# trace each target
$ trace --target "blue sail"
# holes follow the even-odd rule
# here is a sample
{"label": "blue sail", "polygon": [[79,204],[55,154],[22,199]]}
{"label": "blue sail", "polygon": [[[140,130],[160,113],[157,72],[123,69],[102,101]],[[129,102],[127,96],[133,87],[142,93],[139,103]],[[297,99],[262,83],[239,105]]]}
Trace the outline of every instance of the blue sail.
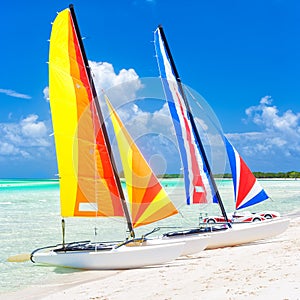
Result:
{"label": "blue sail", "polygon": [[186,197],[187,204],[198,203],[218,202],[214,188],[206,165],[202,158],[201,154],[200,147],[195,136],[195,132],[191,123],[191,118],[182,93],[168,54],[166,50],[165,45],[161,36],[160,27],[154,32],[154,42],[158,65],[164,91],[175,130],[184,173]]}

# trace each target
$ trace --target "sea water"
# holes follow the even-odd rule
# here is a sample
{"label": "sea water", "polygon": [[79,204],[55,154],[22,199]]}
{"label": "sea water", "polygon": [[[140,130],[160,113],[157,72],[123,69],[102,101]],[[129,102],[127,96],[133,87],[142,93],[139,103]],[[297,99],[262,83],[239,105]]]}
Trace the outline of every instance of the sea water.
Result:
{"label": "sea water", "polygon": [[[0,187],[0,269],[0,294],[11,291],[48,282],[58,282],[64,273],[80,272],[77,270],[53,267],[43,267],[29,261],[25,262],[7,262],[7,258],[14,255],[25,253],[31,253],[34,249],[58,244],[62,242],[61,223],[59,200],[59,185],[57,180],[0,180]],[[162,183],[172,200],[180,210],[179,214],[158,222],[154,225],[149,225],[136,230],[136,236],[147,233],[155,227],[161,227],[161,232],[197,226],[202,217],[209,215],[220,215],[220,210],[216,204],[188,206],[184,204],[184,187],[181,179],[164,179]],[[67,218],[66,223],[66,242],[87,240],[96,241],[124,240],[127,236],[126,223],[122,218],[95,218],[91,219],[81,218]],[[256,212],[266,210],[274,210],[283,215],[299,214],[300,206],[300,180],[285,179],[287,180],[261,180],[260,182],[272,199],[258,204],[249,210]],[[217,182],[224,204],[228,212],[234,211],[232,180],[217,180]]]}

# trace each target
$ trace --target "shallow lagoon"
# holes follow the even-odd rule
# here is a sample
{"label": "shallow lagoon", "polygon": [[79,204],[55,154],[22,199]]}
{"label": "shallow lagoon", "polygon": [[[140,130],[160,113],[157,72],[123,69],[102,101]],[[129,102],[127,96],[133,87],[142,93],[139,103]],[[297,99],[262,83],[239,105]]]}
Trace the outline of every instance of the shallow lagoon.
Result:
{"label": "shallow lagoon", "polygon": [[[22,263],[10,263],[6,261],[9,256],[22,253],[29,253],[36,248],[61,243],[61,221],[59,203],[59,186],[57,180],[0,180],[0,222],[1,230],[0,234],[1,248],[0,260],[1,268],[1,281],[0,293],[6,292],[45,282],[56,281],[63,274],[77,271],[70,269],[50,267],[41,267],[30,262]],[[214,204],[204,205],[194,205],[188,206],[184,205],[184,192],[182,180],[164,179],[162,183],[173,201],[180,210],[180,214],[159,222],[154,225],[149,225],[136,230],[137,235],[148,232],[157,226],[162,227],[160,234],[164,231],[164,226],[166,231],[179,226],[190,227],[198,225],[200,216],[215,214],[220,214],[218,206]],[[104,219],[68,218],[66,222],[66,242],[85,240],[121,240],[126,238],[126,222],[120,218]],[[298,213],[300,206],[300,180],[277,180],[260,180],[261,183],[272,199],[256,205],[251,211],[274,210],[279,212],[283,215]],[[230,212],[234,210],[232,182],[227,179],[217,181],[226,210]]]}

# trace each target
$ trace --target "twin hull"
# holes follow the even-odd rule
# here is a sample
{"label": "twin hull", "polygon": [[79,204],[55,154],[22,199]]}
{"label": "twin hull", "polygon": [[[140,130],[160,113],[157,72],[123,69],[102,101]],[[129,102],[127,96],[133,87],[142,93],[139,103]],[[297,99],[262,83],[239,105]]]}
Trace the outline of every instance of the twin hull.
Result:
{"label": "twin hull", "polygon": [[180,256],[184,247],[184,243],[172,243],[168,244],[147,246],[139,246],[127,247],[125,245],[115,249],[94,251],[77,251],[57,252],[49,250],[46,252],[35,252],[32,257],[32,260],[37,263],[66,267],[92,270],[119,269],[129,269],[162,264],[173,260]]}
{"label": "twin hull", "polygon": [[210,235],[211,239],[210,239],[206,249],[213,249],[223,247],[227,247],[234,246],[255,241],[272,237],[278,235],[282,233],[289,227],[290,219],[286,218],[275,218],[277,219],[267,220],[259,222],[232,224],[232,228],[229,228],[223,231],[211,232]]}
{"label": "twin hull", "polygon": [[189,236],[167,237],[159,239],[150,239],[145,241],[142,245],[129,247],[125,245],[115,249],[95,251],[79,251],[57,252],[49,250],[47,252],[39,251],[34,253],[32,258],[34,262],[39,263],[67,267],[83,269],[126,269],[157,265],[172,261],[181,255],[188,255],[195,254],[205,249],[211,249],[234,246],[272,237],[282,233],[289,227],[290,219],[284,218],[277,218],[279,219],[268,220],[260,222],[250,223],[232,224],[232,228],[209,233],[209,235],[205,234],[194,234]]}
{"label": "twin hull", "polygon": [[47,252],[39,251],[33,254],[32,260],[37,263],[84,269],[127,269],[162,264],[173,260],[182,255],[190,255],[195,254],[205,249],[209,243],[210,236],[206,235],[200,236],[191,236],[167,238],[157,238],[145,240],[142,245],[132,246],[129,244],[116,249],[92,251],[75,251],[59,252],[48,250]]}

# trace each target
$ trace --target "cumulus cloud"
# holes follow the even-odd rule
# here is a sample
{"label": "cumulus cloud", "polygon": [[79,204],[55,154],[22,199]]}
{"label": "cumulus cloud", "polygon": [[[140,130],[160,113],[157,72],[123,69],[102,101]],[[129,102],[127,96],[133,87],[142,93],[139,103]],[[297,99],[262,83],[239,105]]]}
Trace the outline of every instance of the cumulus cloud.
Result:
{"label": "cumulus cloud", "polygon": [[13,90],[7,89],[0,89],[0,93],[2,93],[12,97],[20,98],[25,99],[31,99],[31,96],[24,94],[19,93]]}
{"label": "cumulus cloud", "polygon": [[[159,168],[166,163],[167,167],[166,157],[178,157],[176,142],[176,138],[173,131],[173,125],[170,118],[167,104],[162,102],[154,109],[152,104],[157,105],[156,100],[161,101],[163,96],[161,83],[160,79],[144,78],[141,79],[133,69],[122,69],[119,73],[115,72],[113,65],[106,62],[101,63],[89,61],[91,67],[96,88],[101,99],[102,90],[104,90],[130,134],[148,161],[156,154],[156,158],[151,161],[156,162],[153,166],[159,173],[163,172],[164,168]],[[102,110],[106,121],[112,142],[115,148],[115,153],[118,153],[115,139],[112,127],[106,106],[102,104]],[[139,101],[142,101],[147,98],[147,106],[142,108]],[[157,92],[157,86],[162,90]]]}
{"label": "cumulus cloud", "polygon": [[262,126],[269,132],[277,133],[281,133],[285,135],[298,135],[299,133],[300,113],[294,113],[290,110],[288,110],[281,115],[280,114],[276,106],[271,106],[273,99],[269,96],[265,96],[260,100],[260,104],[257,106],[253,106],[249,107],[246,111],[246,115],[256,124]]}
{"label": "cumulus cloud", "polygon": [[[110,98],[116,98],[120,102],[128,101],[128,99],[135,99],[136,91],[140,89],[142,85],[139,80],[139,77],[133,68],[127,70],[125,69],[120,70],[118,74],[115,71],[113,65],[107,62],[102,62],[88,61],[92,71],[93,79],[97,92],[99,96],[103,93],[103,90],[109,94]],[[49,88],[50,87],[46,86],[43,91],[44,99],[49,100]]]}
{"label": "cumulus cloud", "polygon": [[49,101],[49,87],[47,87],[49,86],[45,87],[43,91],[44,99],[47,99],[45,100]]}
{"label": "cumulus cloud", "polygon": [[[161,108],[153,112],[151,112],[144,110],[136,104],[132,102],[124,106],[120,106],[117,110],[118,114],[129,133],[147,160],[151,165],[155,172],[162,174],[164,173],[166,169],[174,171],[175,170],[180,174],[180,167],[179,154],[177,148],[177,142],[174,133],[173,125],[170,118],[167,114],[168,110],[167,104],[162,105]],[[108,128],[110,136],[116,155],[118,155],[117,144],[110,121],[107,121]],[[121,168],[120,164],[117,165]]]}
{"label": "cumulus cloud", "polygon": [[38,116],[36,115],[31,115],[20,121],[21,131],[25,137],[28,137],[34,139],[42,139],[46,136],[47,130],[45,123],[40,121],[36,121],[38,120]]}
{"label": "cumulus cloud", "polygon": [[119,112],[120,117],[125,124],[128,129],[135,137],[139,137],[143,135],[154,134],[161,134],[167,136],[171,134],[170,130],[173,130],[171,120],[167,113],[168,113],[168,108],[166,103],[159,109],[153,112],[145,111],[140,108],[135,104],[133,104],[128,108],[121,109],[117,112]]}
{"label": "cumulus cloud", "polygon": [[104,90],[108,95],[110,99],[115,105],[118,104],[125,103],[131,100],[136,98],[136,93],[142,86],[141,82],[137,74],[134,69],[123,69],[116,73],[112,64],[105,62],[98,62],[88,61],[91,68],[95,85],[97,92],[100,97]]}
{"label": "cumulus cloud", "polygon": [[[122,69],[116,72],[112,64],[105,62],[101,62],[89,61],[89,63],[102,110],[112,141],[116,145],[114,138],[112,126],[109,120],[107,108],[103,99],[103,90],[107,95],[120,116],[121,119],[132,136],[139,146],[148,145],[142,150],[145,155],[149,154],[148,159],[152,152],[158,154],[160,145],[168,143],[174,144],[174,141],[167,141],[163,137],[167,135],[167,132],[172,126],[170,119],[166,117],[168,110],[167,105],[162,105],[155,111],[150,112],[142,109],[138,106],[137,102],[145,97],[149,96],[148,90],[141,96],[136,94],[145,86],[134,69]],[[45,132],[45,128],[32,116],[30,116],[21,122],[24,136],[28,131],[31,136]],[[45,87],[43,91],[44,99],[49,100],[49,88]],[[161,82],[157,78],[157,82],[161,89]]]}
{"label": "cumulus cloud", "polygon": [[101,88],[108,89],[114,86],[120,85],[121,84],[125,82],[129,82],[138,79],[138,76],[134,69],[122,69],[117,75],[114,69],[113,65],[107,62],[99,62],[89,61],[89,64],[91,68],[93,73],[96,86],[96,87]]}
{"label": "cumulus cloud", "polygon": [[8,157],[11,159],[20,159],[24,158],[28,159],[40,156],[41,157],[47,152],[47,148],[52,144],[49,139],[47,127],[45,123],[41,121],[38,121],[38,115],[30,115],[20,120],[18,123],[0,123],[0,159],[3,158]]}
{"label": "cumulus cloud", "polygon": [[282,168],[299,168],[300,156],[300,113],[293,112],[291,109],[281,113],[273,103],[273,100],[269,95],[262,98],[257,106],[252,106],[246,109],[247,121],[255,124],[259,127],[260,131],[243,133],[235,133],[227,134],[228,137],[245,158],[251,159],[259,161],[262,160],[269,161],[271,167],[271,162],[277,161],[283,158],[290,159],[290,166],[284,166],[284,160],[282,160]]}

